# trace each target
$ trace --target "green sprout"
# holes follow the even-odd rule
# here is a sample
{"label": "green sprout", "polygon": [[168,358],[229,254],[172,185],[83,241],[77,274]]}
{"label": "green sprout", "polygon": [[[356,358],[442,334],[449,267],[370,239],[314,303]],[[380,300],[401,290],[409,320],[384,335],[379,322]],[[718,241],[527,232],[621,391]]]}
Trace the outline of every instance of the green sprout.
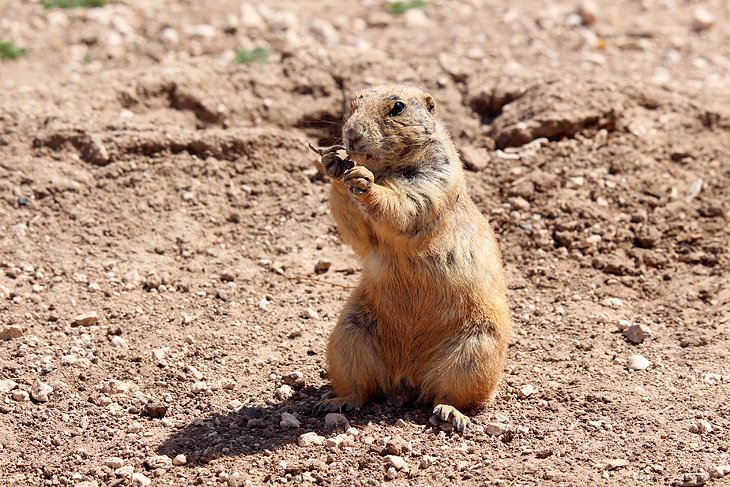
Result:
{"label": "green sprout", "polygon": [[0,40],[0,59],[9,59],[14,60],[24,56],[27,54],[27,49],[18,47],[10,41]]}
{"label": "green sprout", "polygon": [[251,50],[241,49],[237,50],[235,56],[235,60],[236,64],[266,63],[269,57],[269,53],[265,48],[257,47]]}
{"label": "green sprout", "polygon": [[44,0],[42,3],[43,8],[47,9],[58,8],[66,9],[67,8],[92,8],[105,6],[108,0]]}
{"label": "green sprout", "polygon": [[427,2],[420,0],[412,0],[408,1],[388,1],[386,4],[386,9],[389,13],[394,15],[398,15],[402,14],[408,10],[415,9],[423,9],[427,7]]}

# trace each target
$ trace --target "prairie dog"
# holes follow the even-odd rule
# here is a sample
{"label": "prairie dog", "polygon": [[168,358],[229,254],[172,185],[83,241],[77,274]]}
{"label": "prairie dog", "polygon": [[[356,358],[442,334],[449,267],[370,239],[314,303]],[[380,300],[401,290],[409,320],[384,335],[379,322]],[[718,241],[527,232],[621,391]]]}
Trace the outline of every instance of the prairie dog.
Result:
{"label": "prairie dog", "polygon": [[[363,269],[359,284],[349,298],[329,338],[327,352],[329,375],[337,397],[319,402],[314,410],[321,412],[361,406],[371,400],[409,392],[417,402],[433,405],[435,414],[461,432],[470,422],[463,412],[492,399],[502,375],[511,328],[501,256],[492,228],[468,196],[463,168],[456,149],[437,114],[433,97],[416,88],[396,85],[375,87],[355,93],[351,103],[351,113],[342,130],[343,145],[319,150],[326,173],[331,177],[330,208],[342,240],[351,246],[362,261]],[[348,159],[337,157],[336,149],[347,149]]]}

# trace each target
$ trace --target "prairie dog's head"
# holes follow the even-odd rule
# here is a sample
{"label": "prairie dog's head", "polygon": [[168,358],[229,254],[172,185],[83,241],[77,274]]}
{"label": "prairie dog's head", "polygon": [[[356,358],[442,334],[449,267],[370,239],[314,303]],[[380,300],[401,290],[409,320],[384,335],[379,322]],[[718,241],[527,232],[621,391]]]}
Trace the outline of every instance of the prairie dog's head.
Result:
{"label": "prairie dog's head", "polygon": [[350,115],[344,125],[342,133],[343,144],[358,163],[375,166],[396,164],[417,159],[431,143],[439,124],[435,111],[435,103],[433,97],[418,88],[395,85],[391,86],[378,86],[356,92],[351,100]]}

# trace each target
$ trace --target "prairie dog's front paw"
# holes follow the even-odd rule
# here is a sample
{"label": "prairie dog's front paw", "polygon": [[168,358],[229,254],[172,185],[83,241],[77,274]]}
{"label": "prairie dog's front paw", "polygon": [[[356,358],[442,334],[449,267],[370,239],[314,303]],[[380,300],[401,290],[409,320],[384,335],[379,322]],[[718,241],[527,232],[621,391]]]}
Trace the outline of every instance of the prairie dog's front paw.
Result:
{"label": "prairie dog's front paw", "polygon": [[374,176],[372,172],[364,166],[355,166],[344,173],[343,181],[354,195],[361,195],[367,192],[371,187],[374,182]]}

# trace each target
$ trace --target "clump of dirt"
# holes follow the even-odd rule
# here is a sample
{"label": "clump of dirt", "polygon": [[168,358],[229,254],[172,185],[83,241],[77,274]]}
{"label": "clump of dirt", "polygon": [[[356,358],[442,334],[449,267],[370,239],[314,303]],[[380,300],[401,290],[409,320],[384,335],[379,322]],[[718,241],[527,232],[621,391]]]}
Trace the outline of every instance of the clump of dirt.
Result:
{"label": "clump of dirt", "polygon": [[[720,485],[728,479],[730,289],[728,256],[730,197],[730,48],[727,11],[719,1],[706,2],[698,24],[696,6],[622,1],[599,5],[546,2],[433,2],[394,16],[383,2],[346,2],[347,16],[325,1],[198,4],[176,0],[111,1],[101,8],[45,9],[38,3],[10,0],[0,4],[0,37],[28,50],[23,58],[0,61],[0,454],[1,485],[257,485],[274,483],[468,485]],[[306,144],[335,145],[352,91],[382,81],[418,84],[430,91],[466,163],[471,195],[496,228],[505,258],[515,330],[504,383],[494,402],[470,414],[475,427],[462,436],[431,426],[428,411],[394,403],[373,404],[347,414],[345,426],[312,414],[312,406],[329,392],[324,354],[326,339],[357,276],[360,264],[338,238],[327,208],[327,184]]]}

